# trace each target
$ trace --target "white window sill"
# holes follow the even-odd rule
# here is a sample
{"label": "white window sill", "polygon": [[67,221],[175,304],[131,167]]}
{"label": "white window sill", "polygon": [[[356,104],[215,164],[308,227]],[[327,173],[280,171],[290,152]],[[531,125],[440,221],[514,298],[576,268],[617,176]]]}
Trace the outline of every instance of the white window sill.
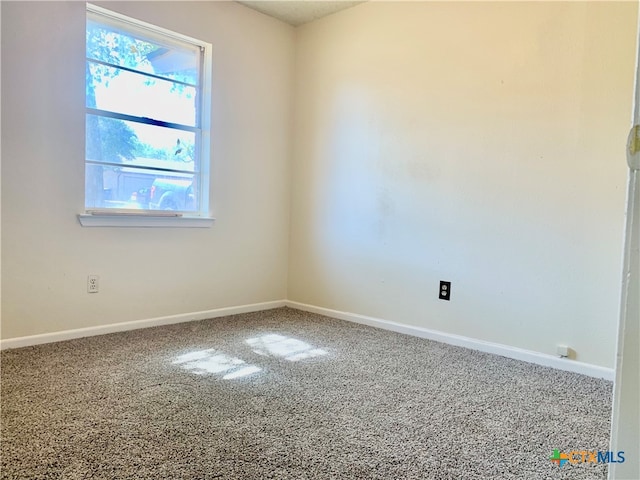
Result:
{"label": "white window sill", "polygon": [[139,214],[132,215],[120,214],[102,214],[96,215],[88,213],[78,215],[79,222],[84,227],[135,227],[150,228],[159,227],[182,228],[208,228],[214,225],[215,219],[210,217],[182,216],[158,216]]}

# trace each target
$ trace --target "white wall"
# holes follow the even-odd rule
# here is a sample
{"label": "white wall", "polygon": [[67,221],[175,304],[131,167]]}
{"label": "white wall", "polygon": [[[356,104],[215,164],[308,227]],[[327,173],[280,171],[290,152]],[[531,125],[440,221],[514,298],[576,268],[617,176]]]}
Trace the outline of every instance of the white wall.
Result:
{"label": "white wall", "polygon": [[[294,51],[294,28],[231,2],[112,2],[101,6],[213,43],[212,171],[212,210],[217,222],[211,229],[153,229],[81,228],[76,217],[84,206],[84,64],[85,8],[83,2],[2,2],[2,339],[281,299],[286,297],[288,232],[290,122]],[[86,294],[87,274],[100,275],[100,294]]]}
{"label": "white wall", "polygon": [[[548,2],[369,2],[297,29],[291,234],[288,298],[294,301],[391,320],[551,354],[559,342],[574,348],[576,360],[613,368],[618,320],[626,171],[624,149],[632,96],[637,5],[632,3]],[[438,280],[452,280],[452,302],[437,300]]]}
{"label": "white wall", "polygon": [[[629,3],[551,3],[368,2],[295,30],[232,2],[112,2],[99,5],[211,42],[214,47],[212,209],[218,221],[212,229],[129,229],[80,227],[75,215],[83,209],[84,107],[84,8],[81,2],[2,2],[2,285],[2,339],[280,299],[367,315],[548,353],[560,342],[575,348],[577,360],[612,368],[618,312],[626,169],[622,159],[632,88],[636,5]],[[441,279],[453,281],[452,302],[437,301],[437,282]],[[101,293],[86,294],[86,275],[101,276]],[[293,169],[288,163],[293,144]]]}

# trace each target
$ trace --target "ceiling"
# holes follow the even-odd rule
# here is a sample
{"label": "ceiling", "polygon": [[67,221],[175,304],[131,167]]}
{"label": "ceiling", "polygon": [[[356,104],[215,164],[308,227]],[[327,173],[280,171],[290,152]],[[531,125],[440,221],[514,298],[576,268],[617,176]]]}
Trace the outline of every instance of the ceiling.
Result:
{"label": "ceiling", "polygon": [[364,1],[310,1],[302,0],[276,1],[266,0],[264,1],[237,1],[241,4],[265,14],[283,21],[293,26],[298,26],[342,10],[347,9]]}

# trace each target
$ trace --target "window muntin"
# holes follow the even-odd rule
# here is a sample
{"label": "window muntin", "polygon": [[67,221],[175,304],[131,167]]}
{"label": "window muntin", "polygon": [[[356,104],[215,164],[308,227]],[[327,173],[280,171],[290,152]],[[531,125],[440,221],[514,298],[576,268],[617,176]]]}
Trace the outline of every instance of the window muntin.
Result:
{"label": "window muntin", "polygon": [[208,146],[207,117],[201,114],[207,110],[209,93],[204,80],[209,78],[207,70],[210,66],[210,45],[93,6],[88,4],[86,36],[86,131],[85,208],[89,211],[116,213],[120,211],[147,213],[168,210],[191,215],[205,215],[208,209]]}

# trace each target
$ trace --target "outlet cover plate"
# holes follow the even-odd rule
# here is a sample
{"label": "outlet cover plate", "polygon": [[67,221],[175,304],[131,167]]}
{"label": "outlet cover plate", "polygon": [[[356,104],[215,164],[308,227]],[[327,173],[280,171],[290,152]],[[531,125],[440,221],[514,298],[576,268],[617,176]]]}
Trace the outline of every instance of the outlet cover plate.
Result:
{"label": "outlet cover plate", "polygon": [[443,300],[450,301],[451,289],[451,282],[447,281],[440,281],[439,298]]}
{"label": "outlet cover plate", "polygon": [[99,291],[99,276],[97,275],[89,275],[87,279],[87,292],[90,293],[98,293]]}

